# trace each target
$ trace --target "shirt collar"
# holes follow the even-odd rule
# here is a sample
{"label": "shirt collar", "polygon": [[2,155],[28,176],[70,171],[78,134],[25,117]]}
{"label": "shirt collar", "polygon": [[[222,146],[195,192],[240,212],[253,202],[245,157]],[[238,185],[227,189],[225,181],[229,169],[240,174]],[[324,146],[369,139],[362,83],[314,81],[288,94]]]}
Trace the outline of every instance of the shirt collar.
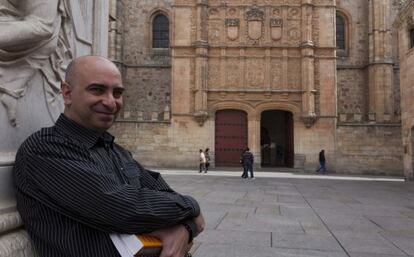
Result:
{"label": "shirt collar", "polygon": [[55,126],[59,129],[65,134],[71,138],[76,140],[87,147],[90,148],[97,144],[98,142],[102,142],[106,146],[113,147],[114,137],[107,132],[102,132],[87,128],[72,120],[67,117],[63,114],[61,114],[56,122]]}

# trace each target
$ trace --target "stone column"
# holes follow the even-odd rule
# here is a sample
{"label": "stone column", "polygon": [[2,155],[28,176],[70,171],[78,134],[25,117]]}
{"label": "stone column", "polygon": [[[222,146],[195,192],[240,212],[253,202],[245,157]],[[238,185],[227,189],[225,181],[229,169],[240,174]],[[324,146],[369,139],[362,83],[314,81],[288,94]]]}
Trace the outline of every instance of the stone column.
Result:
{"label": "stone column", "polygon": [[301,80],[303,93],[302,94],[302,117],[303,121],[307,127],[311,127],[314,122],[316,117],[315,110],[315,99],[314,92],[315,94],[314,81],[314,44],[312,40],[312,27],[313,9],[312,0],[302,0],[302,35],[301,50],[302,62],[301,66],[302,74]]}
{"label": "stone column", "polygon": [[199,125],[203,125],[204,121],[208,118],[207,105],[207,95],[208,73],[207,75],[208,67],[208,54],[207,31],[207,14],[208,0],[197,0],[196,9],[196,16],[197,14],[196,23],[197,27],[196,31],[195,54],[196,52],[195,61],[195,74],[194,72],[195,80],[195,97],[194,116],[197,121]]}
{"label": "stone column", "polygon": [[368,68],[369,78],[369,116],[371,121],[382,122],[391,121],[394,115],[393,99],[393,67],[391,47],[391,35],[390,6],[393,4],[388,0],[369,0],[369,64]]}
{"label": "stone column", "polygon": [[254,168],[260,168],[261,164],[261,158],[260,131],[260,114],[254,113],[249,113],[248,116],[248,145],[251,151],[254,156]]}

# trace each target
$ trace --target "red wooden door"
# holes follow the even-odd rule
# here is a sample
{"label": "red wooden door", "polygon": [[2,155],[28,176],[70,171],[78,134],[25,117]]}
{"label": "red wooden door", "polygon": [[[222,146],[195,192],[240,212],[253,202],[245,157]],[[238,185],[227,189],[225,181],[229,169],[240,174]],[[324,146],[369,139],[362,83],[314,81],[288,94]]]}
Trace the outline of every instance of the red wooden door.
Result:
{"label": "red wooden door", "polygon": [[215,129],[215,166],[240,166],[240,157],[242,152],[247,146],[247,115],[245,112],[237,110],[224,110],[216,112]]}

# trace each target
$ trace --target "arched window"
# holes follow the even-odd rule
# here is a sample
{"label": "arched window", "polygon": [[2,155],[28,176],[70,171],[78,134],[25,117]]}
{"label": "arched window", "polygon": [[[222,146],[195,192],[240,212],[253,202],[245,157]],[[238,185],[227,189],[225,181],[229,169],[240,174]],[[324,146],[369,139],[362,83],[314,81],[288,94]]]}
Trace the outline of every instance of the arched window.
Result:
{"label": "arched window", "polygon": [[337,49],[345,50],[346,48],[346,41],[345,43],[346,37],[346,32],[345,21],[344,17],[338,14],[336,16],[336,39]]}
{"label": "arched window", "polygon": [[169,48],[169,22],[168,18],[164,15],[163,14],[159,14],[153,19],[152,34],[152,47],[155,48]]}

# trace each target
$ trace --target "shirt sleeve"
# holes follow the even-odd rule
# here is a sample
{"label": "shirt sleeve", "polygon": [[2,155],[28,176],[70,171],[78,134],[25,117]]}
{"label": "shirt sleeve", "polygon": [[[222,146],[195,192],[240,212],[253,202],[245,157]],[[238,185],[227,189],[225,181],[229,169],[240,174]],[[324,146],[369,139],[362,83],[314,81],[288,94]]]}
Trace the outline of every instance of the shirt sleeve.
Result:
{"label": "shirt sleeve", "polygon": [[21,149],[17,155],[15,171],[18,181],[17,185],[29,195],[48,207],[62,214],[87,225],[107,232],[130,233],[146,233],[161,228],[181,223],[185,220],[198,216],[200,211],[198,203],[191,197],[181,195],[171,190],[161,177],[152,172],[146,172],[146,176],[152,176],[157,182],[151,187],[142,186],[138,188],[128,184],[122,184],[117,181],[112,172],[103,173],[89,156],[88,152],[76,145],[55,140],[55,142],[42,143]]}

